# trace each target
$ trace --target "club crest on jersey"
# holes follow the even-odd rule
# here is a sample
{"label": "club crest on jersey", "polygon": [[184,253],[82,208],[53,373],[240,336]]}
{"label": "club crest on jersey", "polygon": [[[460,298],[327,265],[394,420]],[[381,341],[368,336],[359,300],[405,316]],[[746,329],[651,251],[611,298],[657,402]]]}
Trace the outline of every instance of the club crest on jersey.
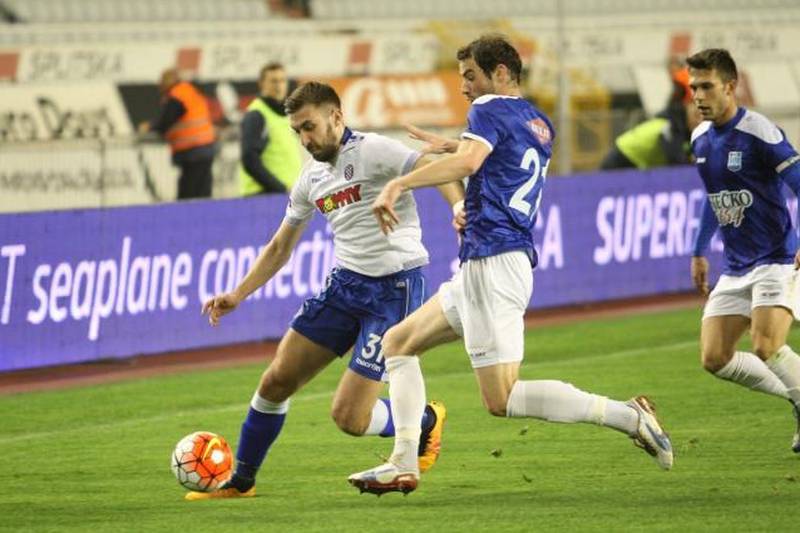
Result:
{"label": "club crest on jersey", "polygon": [[354,173],[354,168],[352,164],[348,164],[345,166],[344,173],[344,177],[346,181],[350,181],[353,177]]}
{"label": "club crest on jersey", "polygon": [[326,214],[341,207],[361,200],[360,190],[361,184],[357,184],[352,186],[325,196],[316,200],[315,203],[321,213]]}
{"label": "club crest on jersey", "polygon": [[735,172],[741,170],[742,166],[742,151],[732,151],[728,153],[727,167],[730,171]]}
{"label": "club crest on jersey", "polygon": [[721,226],[731,225],[735,227],[739,227],[743,221],[746,209],[752,205],[753,201],[753,196],[751,192],[746,189],[732,191],[724,190],[717,193],[709,194],[708,197],[715,214]]}
{"label": "club crest on jersey", "polygon": [[532,120],[528,123],[533,133],[537,138],[541,144],[545,145],[550,143],[552,139],[552,135],[550,129],[545,121],[540,118]]}

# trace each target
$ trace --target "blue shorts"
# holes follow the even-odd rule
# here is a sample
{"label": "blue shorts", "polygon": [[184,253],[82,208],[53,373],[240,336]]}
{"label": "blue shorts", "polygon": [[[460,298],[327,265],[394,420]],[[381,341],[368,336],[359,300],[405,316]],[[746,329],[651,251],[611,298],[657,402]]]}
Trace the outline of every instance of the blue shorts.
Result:
{"label": "blue shorts", "polygon": [[331,350],[341,357],[354,346],[349,367],[358,374],[376,381],[385,381],[385,362],[382,353],[381,339],[385,332],[419,307],[426,300],[425,279],[419,267],[383,277],[371,277],[340,268],[335,268],[328,277],[326,286],[317,296],[307,299],[289,326],[296,331],[314,342]]}

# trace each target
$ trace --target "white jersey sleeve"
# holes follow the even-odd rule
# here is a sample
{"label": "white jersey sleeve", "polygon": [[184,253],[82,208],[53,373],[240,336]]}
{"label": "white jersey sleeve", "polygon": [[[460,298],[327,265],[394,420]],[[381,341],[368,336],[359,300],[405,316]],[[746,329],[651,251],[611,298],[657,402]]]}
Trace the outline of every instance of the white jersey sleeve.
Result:
{"label": "white jersey sleeve", "polygon": [[365,145],[364,154],[369,154],[365,159],[365,174],[378,179],[389,179],[409,173],[421,156],[420,152],[413,150],[397,140],[374,134],[366,134],[365,139]]}
{"label": "white jersey sleeve", "polygon": [[309,196],[308,172],[307,174],[308,165],[306,165],[301,172],[290,193],[284,220],[288,224],[294,226],[301,226],[308,222],[313,216],[315,208]]}

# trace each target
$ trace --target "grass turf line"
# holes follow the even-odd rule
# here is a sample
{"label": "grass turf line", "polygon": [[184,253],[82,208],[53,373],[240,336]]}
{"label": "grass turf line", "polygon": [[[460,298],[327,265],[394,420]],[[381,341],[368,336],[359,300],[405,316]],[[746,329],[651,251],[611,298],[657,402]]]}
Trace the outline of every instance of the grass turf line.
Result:
{"label": "grass turf line", "polygon": [[[444,400],[450,411],[441,460],[423,479],[417,492],[409,496],[361,496],[345,482],[348,473],[375,465],[392,447],[389,439],[347,437],[336,430],[328,414],[332,393],[346,362],[335,363],[294,398],[284,432],[269,454],[258,483],[258,499],[187,503],[167,466],[172,447],[182,435],[202,428],[219,432],[235,444],[248,401],[262,369],[255,365],[74,389],[0,397],[0,439],[5,467],[0,475],[0,531],[177,531],[181,530],[270,531],[437,531],[625,530],[793,530],[800,518],[800,459],[788,449],[794,424],[787,403],[714,379],[700,369],[697,353],[699,309],[584,322],[533,330],[526,337],[526,361],[520,374],[526,379],[561,379],[587,390],[620,399],[644,392],[654,399],[676,447],[676,469],[665,474],[622,434],[595,426],[550,424],[533,420],[491,418],[482,407],[466,355],[456,342],[423,357],[429,397]],[[791,335],[796,348],[800,336]]]}

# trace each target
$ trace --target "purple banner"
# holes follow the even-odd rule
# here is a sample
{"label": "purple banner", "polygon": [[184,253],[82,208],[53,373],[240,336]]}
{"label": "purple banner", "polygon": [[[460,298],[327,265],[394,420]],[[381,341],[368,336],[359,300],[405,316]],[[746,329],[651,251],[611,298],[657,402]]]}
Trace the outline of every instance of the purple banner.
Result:
{"label": "purple banner", "polygon": [[[334,260],[332,238],[322,216],[315,216],[286,267],[217,328],[211,328],[200,314],[201,302],[212,294],[233,289],[282,220],[286,200],[281,197],[262,197],[253,199],[190,202],[142,207],[0,215],[0,371],[281,337],[303,299],[319,291]],[[702,186],[693,168],[679,168],[648,172],[629,171],[549,179],[535,235],[540,258],[531,306],[537,308],[690,290],[689,257],[703,199]],[[456,269],[457,242],[450,226],[449,208],[434,190],[416,192],[426,245],[432,256],[426,271],[433,290]],[[718,264],[719,252],[711,258]]]}

